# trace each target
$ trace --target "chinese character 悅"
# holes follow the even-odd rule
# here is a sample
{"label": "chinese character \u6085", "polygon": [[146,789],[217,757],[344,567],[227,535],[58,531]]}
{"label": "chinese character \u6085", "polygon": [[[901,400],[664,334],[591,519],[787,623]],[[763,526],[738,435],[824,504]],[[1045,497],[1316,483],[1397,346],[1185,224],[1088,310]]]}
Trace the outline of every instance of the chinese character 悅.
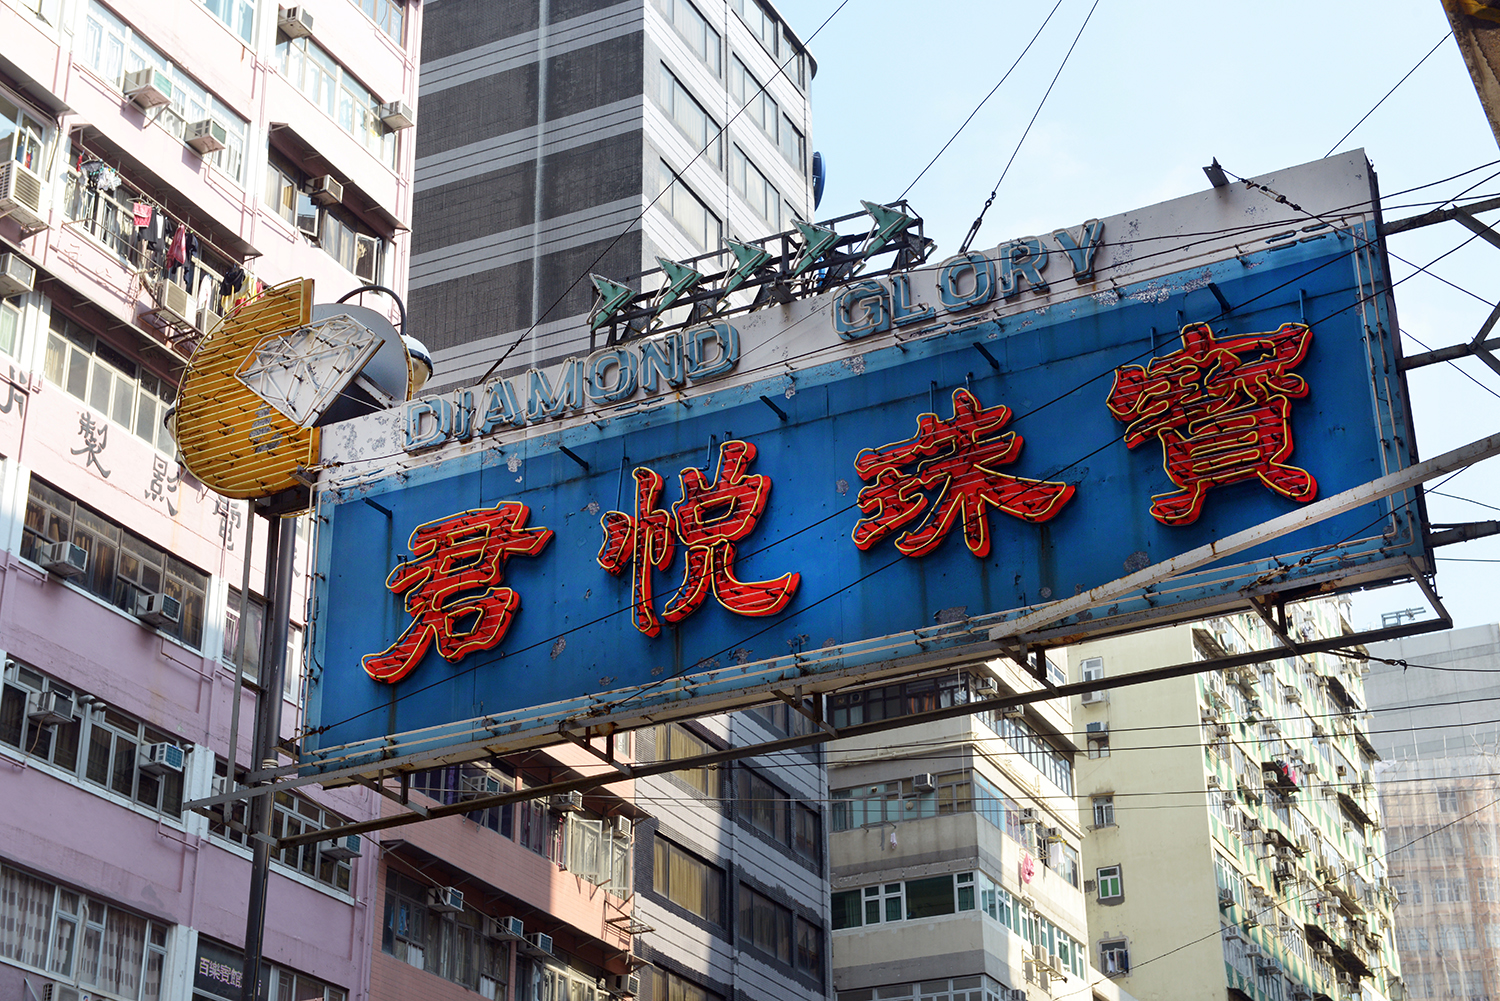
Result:
{"label": "chinese character \u6085", "polygon": [[548,528],[525,528],[530,512],[524,503],[503,500],[492,508],[473,509],[417,527],[410,536],[411,560],[394,568],[385,584],[395,594],[405,594],[404,606],[413,621],[390,648],[361,658],[366,672],[375,680],[393,683],[408,675],[433,644],[441,656],[453,663],[471,652],[493,648],[502,641],[520,605],[520,595],[512,588],[501,586],[507,561],[512,555],[538,556],[555,534]]}
{"label": "chinese character \u6085", "polygon": [[142,495],[152,502],[165,502],[170,515],[175,517],[178,512],[173,500],[179,486],[180,473],[168,476],[168,461],[165,456],[157,455],[153,457],[152,476],[147,488]]}
{"label": "chinese character \u6085", "polygon": [[1207,324],[1192,324],[1181,329],[1182,349],[1142,365],[1117,367],[1107,406],[1116,419],[1127,424],[1124,441],[1132,449],[1154,438],[1162,444],[1166,474],[1178,491],[1154,496],[1150,509],[1156,519],[1166,525],[1188,525],[1198,519],[1209,488],[1255,478],[1277,494],[1305,503],[1316,498],[1317,484],[1310,472],[1287,463],[1293,448],[1290,420],[1291,399],[1308,396],[1308,382],[1290,372],[1307,357],[1312,331],[1303,323],[1284,323],[1275,331],[1218,340]]}
{"label": "chinese character \u6085", "polygon": [[[1018,477],[1000,472],[997,467],[1017,461],[1025,439],[1013,432],[1000,433],[1012,415],[1005,405],[984,408],[970,391],[960,388],[953,392],[953,417],[945,421],[930,413],[918,416],[918,433],[906,441],[860,452],[855,462],[856,473],[869,484],[861,489],[856,500],[864,516],[854,527],[852,540],[864,551],[926,513],[916,529],[904,531],[895,539],[896,550],[909,557],[923,556],[938,547],[956,522],[960,520],[966,545],[976,557],[987,557],[991,548],[987,506],[1028,522],[1044,522],[1056,516],[1074,495],[1074,485]],[[935,491],[936,499],[929,502],[926,491]]]}
{"label": "chinese character \u6085", "polygon": [[[632,568],[635,628],[648,636],[658,636],[662,622],[677,623],[699,610],[710,592],[729,611],[749,617],[779,613],[795,595],[801,575],[792,571],[770,581],[742,581],[735,576],[736,544],[754,530],[769,500],[771,478],[745,472],[757,455],[754,444],[731,439],[720,446],[718,474],[711,484],[696,467],[680,471],[681,498],[669,512],[657,507],[664,481],[653,469],[636,469],[635,516],[610,511],[600,518],[605,537],[597,560],[610,574],[620,575],[628,563]],[[684,581],[659,615],[653,605],[652,570],[666,570],[679,543],[685,550]]]}
{"label": "chinese character \u6085", "polygon": [[96,422],[92,414],[85,412],[79,417],[79,433],[83,439],[82,447],[69,450],[72,455],[86,454],[85,468],[92,464],[105,479],[111,475],[99,461],[98,456],[106,449],[108,425],[104,421]]}

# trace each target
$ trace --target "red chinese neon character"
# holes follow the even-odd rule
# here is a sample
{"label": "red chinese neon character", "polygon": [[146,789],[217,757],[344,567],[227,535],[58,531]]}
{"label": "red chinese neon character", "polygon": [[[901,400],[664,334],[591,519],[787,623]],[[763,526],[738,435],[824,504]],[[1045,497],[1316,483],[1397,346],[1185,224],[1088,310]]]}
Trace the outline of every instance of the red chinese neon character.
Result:
{"label": "red chinese neon character", "polygon": [[471,510],[417,527],[408,540],[413,559],[396,567],[385,583],[393,593],[405,593],[405,609],[414,619],[398,640],[384,651],[361,658],[366,671],[374,680],[394,683],[407,676],[434,642],[440,655],[452,663],[471,652],[496,647],[504,637],[521,602],[515,590],[501,586],[506,563],[511,555],[537,556],[555,534],[548,528],[524,528],[530,512],[526,504],[507,500],[489,508]]}
{"label": "red chinese neon character", "polygon": [[[1002,404],[984,409],[966,388],[953,392],[953,417],[945,421],[930,413],[918,416],[918,434],[900,443],[861,451],[855,461],[856,473],[868,483],[856,498],[864,517],[854,526],[853,541],[863,551],[928,511],[917,530],[903,532],[893,543],[900,553],[913,557],[925,555],[937,547],[960,518],[967,547],[977,557],[986,558],[991,548],[986,506],[1029,522],[1045,522],[1055,516],[1072,497],[1076,487],[1065,483],[1041,481],[1000,473],[996,467],[1017,461],[1025,439],[1013,432],[999,433],[1011,418],[1011,410]],[[930,503],[925,491],[937,491],[936,500]],[[904,472],[902,468],[915,465],[915,472]]]}
{"label": "red chinese neon character", "polygon": [[[600,518],[605,537],[598,556],[599,565],[616,576],[632,565],[634,618],[637,629],[648,636],[658,636],[662,621],[676,624],[699,609],[711,591],[725,609],[744,616],[766,616],[783,610],[800,584],[800,573],[791,572],[769,581],[741,581],[735,575],[736,543],[753,532],[768,501],[771,485],[769,477],[745,472],[757,453],[753,443],[733,440],[721,444],[718,474],[711,484],[696,467],[680,471],[682,497],[669,512],[657,507],[664,480],[657,472],[644,468],[635,469],[636,493],[635,516],[610,511]],[[686,547],[686,565],[683,583],[658,616],[653,606],[651,570],[665,570],[672,560],[676,542]]]}
{"label": "red chinese neon character", "polygon": [[1308,396],[1308,382],[1289,372],[1305,359],[1312,335],[1305,323],[1285,323],[1275,331],[1218,341],[1207,324],[1192,324],[1182,328],[1183,349],[1150,361],[1146,366],[1128,365],[1117,368],[1107,404],[1115,418],[1127,424],[1124,442],[1133,449],[1154,437],[1162,443],[1166,474],[1179,491],[1154,496],[1150,510],[1156,519],[1166,525],[1189,525],[1199,517],[1207,491],[1212,487],[1256,478],[1278,494],[1303,503],[1316,498],[1317,482],[1308,471],[1286,463],[1293,449],[1289,400]]}

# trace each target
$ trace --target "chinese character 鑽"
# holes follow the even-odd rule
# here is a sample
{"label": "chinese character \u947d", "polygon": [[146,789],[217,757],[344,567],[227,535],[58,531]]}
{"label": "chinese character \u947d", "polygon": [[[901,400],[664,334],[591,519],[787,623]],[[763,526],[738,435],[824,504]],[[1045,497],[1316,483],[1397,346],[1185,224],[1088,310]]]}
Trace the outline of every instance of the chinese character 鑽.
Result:
{"label": "chinese character \u947d", "polygon": [[506,562],[513,555],[537,556],[553,537],[552,529],[524,527],[531,512],[522,502],[503,501],[490,508],[469,510],[416,528],[409,538],[412,560],[396,566],[385,583],[394,594],[405,594],[404,607],[413,620],[398,640],[382,652],[362,657],[364,668],[374,680],[394,683],[407,676],[433,644],[441,656],[453,663],[470,652],[493,648],[502,641],[521,603],[516,590],[502,586]]}
{"label": "chinese character \u947d", "polygon": [[1183,348],[1145,364],[1119,366],[1106,404],[1116,419],[1127,424],[1124,441],[1132,450],[1154,437],[1162,444],[1166,474],[1178,491],[1154,496],[1150,509],[1156,519],[1166,525],[1187,525],[1198,519],[1209,488],[1255,478],[1276,493],[1303,503],[1315,499],[1318,485],[1310,472],[1287,463],[1294,446],[1290,422],[1291,399],[1308,396],[1308,382],[1290,372],[1306,358],[1312,334],[1307,324],[1285,323],[1274,331],[1218,340],[1207,324],[1191,324],[1181,330]]}
{"label": "chinese character \u947d", "polygon": [[[757,455],[754,444],[731,439],[720,446],[718,475],[711,484],[696,467],[680,471],[682,497],[669,512],[656,506],[665,480],[655,471],[641,467],[636,470],[635,516],[609,511],[600,518],[605,537],[597,562],[611,574],[620,575],[628,563],[632,569],[635,628],[649,637],[659,635],[662,621],[676,624],[699,609],[711,591],[721,606],[743,616],[766,616],[783,610],[800,584],[800,573],[791,572],[769,581],[742,581],[735,576],[736,544],[754,530],[767,504],[771,487],[770,477],[745,472]],[[685,548],[684,582],[659,615],[653,606],[652,570],[666,570],[679,543]]]}
{"label": "chinese character \u947d", "polygon": [[[1074,485],[1018,477],[1000,472],[997,467],[1017,461],[1025,439],[1013,432],[999,433],[1010,420],[1011,410],[1002,404],[984,409],[971,392],[962,388],[953,391],[953,417],[945,421],[930,413],[918,416],[918,434],[900,443],[861,451],[854,463],[857,474],[869,484],[860,490],[856,502],[865,516],[856,523],[852,537],[856,546],[863,551],[925,514],[917,528],[901,532],[893,544],[900,553],[912,557],[924,556],[939,546],[957,520],[961,522],[966,545],[977,558],[987,557],[991,548],[987,506],[1028,522],[1044,522],[1056,516],[1074,495]],[[936,491],[936,499],[930,502],[925,491]]]}

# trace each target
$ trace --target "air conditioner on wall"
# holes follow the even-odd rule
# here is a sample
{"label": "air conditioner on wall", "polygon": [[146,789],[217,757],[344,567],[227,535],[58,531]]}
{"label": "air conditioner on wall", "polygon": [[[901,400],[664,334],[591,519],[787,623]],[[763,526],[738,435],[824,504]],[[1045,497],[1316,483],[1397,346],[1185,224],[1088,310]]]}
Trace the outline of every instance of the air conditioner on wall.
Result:
{"label": "air conditioner on wall", "polygon": [[496,939],[520,941],[525,939],[524,923],[521,918],[513,916],[506,916],[497,918],[491,917],[487,923],[487,929],[489,936]]}
{"label": "air conditioner on wall", "polygon": [[550,796],[549,805],[552,810],[559,812],[581,812],[584,806],[583,795],[580,791],[571,791],[573,792],[557,793]]}
{"label": "air conditioner on wall", "polygon": [[19,163],[11,161],[0,165],[0,216],[14,218],[25,229],[34,229],[45,225],[41,209],[43,185],[41,178]]}
{"label": "air conditioner on wall", "polygon": [[178,625],[181,620],[181,601],[174,596],[164,593],[138,595],[135,603],[134,614],[142,623],[159,628],[169,628]]}
{"label": "air conditioner on wall", "polygon": [[24,294],[34,289],[35,269],[17,254],[7,253],[0,256],[0,298]]}
{"label": "air conditioner on wall", "polygon": [[1102,691],[1096,691],[1086,692],[1082,694],[1081,699],[1082,704],[1089,705],[1106,703],[1108,692]]}
{"label": "air conditioner on wall", "polygon": [[182,773],[185,757],[184,749],[178,745],[170,743],[158,743],[139,747],[137,757],[137,764],[140,770],[149,774],[159,775],[169,772]]}
{"label": "air conditioner on wall", "polygon": [[206,334],[212,331],[222,319],[221,315],[210,306],[205,305],[198,308],[196,326],[199,331]]}
{"label": "air conditioner on wall", "polygon": [[43,1001],[85,1001],[89,996],[81,993],[79,988],[62,985],[51,981],[44,986],[41,997]]}
{"label": "air conditioner on wall", "polygon": [[168,279],[163,279],[156,285],[156,299],[159,311],[167,315],[176,322],[189,325],[194,325],[195,309],[187,289],[181,285]]}
{"label": "air conditioner on wall", "polygon": [[935,790],[935,780],[932,773],[917,773],[912,780],[914,790],[920,792],[930,792]]}
{"label": "air conditioner on wall", "polygon": [[612,829],[614,836],[622,839],[626,839],[630,838],[633,827],[632,821],[626,817],[621,815],[617,815],[611,818]]}
{"label": "air conditioner on wall", "polygon": [[346,861],[362,856],[360,835],[355,834],[340,838],[332,839],[320,843],[320,853],[323,858],[338,861]]}
{"label": "air conditioner on wall", "polygon": [[171,103],[173,89],[171,80],[156,67],[146,67],[124,75],[122,83],[122,90],[126,98],[143,110],[146,110]]}
{"label": "air conditioner on wall", "polygon": [[227,133],[224,127],[211,119],[207,119],[186,125],[184,136],[184,142],[201,155],[208,155],[226,148],[227,142]]}
{"label": "air conditioner on wall", "polygon": [[313,31],[313,16],[301,6],[296,7],[278,7],[278,31],[290,38],[308,37]]}
{"label": "air conditioner on wall", "polygon": [[72,721],[75,716],[73,701],[71,697],[55,690],[49,690],[33,695],[27,717],[33,723],[39,726],[48,726],[64,724]]}
{"label": "air conditioner on wall", "polygon": [[638,974],[616,974],[609,977],[607,990],[614,996],[620,998],[632,998],[640,995],[641,980]]}
{"label": "air conditioner on wall", "polygon": [[37,562],[51,574],[63,578],[69,578],[85,574],[88,568],[88,552],[81,547],[70,542],[64,541],[41,545],[38,550]]}
{"label": "air conditioner on wall", "polygon": [[413,127],[415,123],[412,109],[402,101],[395,101],[379,105],[377,114],[388,130],[396,131]]}
{"label": "air conditioner on wall", "polygon": [[432,910],[442,913],[456,913],[464,910],[464,895],[462,891],[454,887],[434,887],[429,892],[428,906]]}
{"label": "air conditioner on wall", "polygon": [[314,202],[324,206],[340,204],[343,200],[343,187],[341,182],[329,175],[324,175],[314,178],[308,183],[307,192]]}
{"label": "air conditioner on wall", "polygon": [[526,943],[535,951],[549,955],[553,954],[553,940],[550,935],[543,933],[531,933],[526,936]]}

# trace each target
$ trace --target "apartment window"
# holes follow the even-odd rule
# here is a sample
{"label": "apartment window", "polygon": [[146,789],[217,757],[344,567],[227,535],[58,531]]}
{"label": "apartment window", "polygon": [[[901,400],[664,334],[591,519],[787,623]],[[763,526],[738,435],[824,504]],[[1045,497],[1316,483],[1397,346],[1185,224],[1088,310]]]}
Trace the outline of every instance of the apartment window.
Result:
{"label": "apartment window", "polygon": [[188,124],[211,118],[226,131],[226,148],[204,158],[238,183],[243,183],[248,122],[216,98],[96,0],[91,0],[86,13],[83,39],[75,49],[75,58],[114,86],[121,87],[124,75],[147,67],[154,67],[171,82],[171,104],[153,115],[153,120],[178,138],[183,139]]}
{"label": "apartment window", "polygon": [[[755,718],[771,729],[783,735],[796,736],[807,735],[817,729],[816,725],[805,715],[785,703],[777,703],[752,707],[743,711],[747,715]],[[811,700],[805,700],[805,706],[809,712],[813,712],[815,708]]]}
{"label": "apartment window", "polygon": [[1090,731],[1086,734],[1087,740],[1087,755],[1089,759],[1098,759],[1111,757],[1108,730]]}
{"label": "apartment window", "polygon": [[811,976],[820,977],[822,972],[822,928],[742,883],[739,887],[739,910],[738,931],[740,943],[754,948],[768,956]]}
{"label": "apartment window", "polygon": [[1115,825],[1113,795],[1091,797],[1093,813],[1093,823],[1095,827],[1106,827]]}
{"label": "apartment window", "polygon": [[660,68],[658,101],[676,126],[693,146],[695,152],[702,150],[704,159],[717,168],[722,168],[720,128],[698,102],[664,64]]}
{"label": "apartment window", "polygon": [[141,369],[126,357],[54,309],[42,371],[46,379],[111,419],[117,425],[169,455],[175,455],[176,447],[165,427],[163,417],[175,398],[175,390],[169,382]]}
{"label": "apartment window", "polygon": [[41,119],[33,116],[0,90],[0,162],[14,162],[41,179],[45,179],[49,151],[54,131]]}
{"label": "apartment window", "polygon": [[752,827],[780,843],[795,850],[798,855],[816,863],[819,857],[820,836],[817,811],[793,800],[787,793],[745,765],[737,769],[736,793],[743,815]]}
{"label": "apartment window", "polygon": [[742,19],[753,36],[759,40],[769,54],[774,57],[779,55],[779,39],[778,22],[754,0],[731,0],[732,6]]}
{"label": "apartment window", "polygon": [[723,926],[722,898],[724,885],[724,872],[658,835],[654,840],[653,891],[680,907],[715,925]]}
{"label": "apartment window", "polygon": [[932,787],[927,789],[925,777],[920,788],[915,778],[832,791],[832,824],[835,831],[847,830],[872,824],[921,819],[941,814],[969,812],[973,809],[970,772],[966,769],[932,776]]}
{"label": "apartment window", "polygon": [[31,480],[20,555],[36,563],[41,545],[58,541],[70,541],[88,552],[88,572],[71,579],[71,583],[134,615],[137,598],[157,593],[166,593],[180,601],[180,622],[159,627],[162,631],[192,647],[201,645],[208,575],[158,548],[33,476]]}
{"label": "apartment window", "polygon": [[0,959],[43,970],[55,979],[131,1001],[155,1001],[163,996],[163,973],[171,926],[131,913],[103,899],[90,897],[9,866],[0,865]]}
{"label": "apartment window", "polygon": [[655,5],[692,50],[708,67],[716,77],[722,76],[722,55],[721,36],[689,0],[654,0]]}
{"label": "apartment window", "polygon": [[[28,757],[45,761],[76,778],[110,790],[150,810],[174,817],[181,815],[182,773],[169,770],[157,774],[140,770],[139,748],[155,744],[180,744],[177,739],[124,712],[85,701],[82,693],[20,663],[11,660],[5,670],[0,698],[0,740]],[[54,691],[74,701],[74,718],[65,723],[45,727],[30,720],[27,715],[42,693]]]}
{"label": "apartment window", "polygon": [[973,806],[974,811],[1000,830],[1007,830],[1007,816],[1016,812],[1014,804],[1000,789],[975,771],[972,775],[974,801]]}
{"label": "apartment window", "polygon": [[1123,898],[1123,892],[1120,866],[1116,865],[1096,869],[1097,880],[1098,899],[1102,901]]}
{"label": "apartment window", "polygon": [[[703,738],[679,724],[664,724],[655,728],[655,743],[658,760],[668,761],[690,758],[710,753],[716,749]],[[720,795],[719,767],[714,765],[703,765],[669,773],[705,797],[716,798]]]}
{"label": "apartment window", "polygon": [[1459,792],[1455,789],[1440,789],[1437,794],[1438,804],[1440,813],[1460,813]]}
{"label": "apartment window", "polygon": [[1047,740],[1023,718],[1002,717],[993,721],[993,729],[1015,751],[1068,796],[1073,796],[1073,771],[1071,758],[1050,745]]}
{"label": "apartment window", "polygon": [[[271,836],[278,839],[339,826],[345,823],[343,819],[323,809],[311,801],[287,792],[277,792],[274,797],[271,824]],[[332,859],[322,853],[323,842],[313,842],[281,849],[278,859],[282,864],[346,893],[350,889],[351,863],[348,859]]]}
{"label": "apartment window", "polygon": [[404,43],[404,27],[405,13],[403,0],[357,0],[358,5],[363,12],[381,28],[384,33],[399,45]]}
{"label": "apartment window", "polygon": [[376,112],[379,102],[372,93],[328,53],[309,38],[289,39],[283,36],[278,38],[277,53],[280,70],[285,79],[386,166],[394,169],[396,164],[396,141],[394,132],[387,132]]}
{"label": "apartment window", "polygon": [[[264,633],[265,605],[260,597],[252,595],[246,607],[246,616],[248,624],[244,648],[244,679],[252,683],[258,683],[261,675],[261,643]],[[285,667],[282,689],[284,698],[296,699],[300,689],[303,627],[294,623],[289,625]],[[240,596],[237,588],[231,588],[227,598],[223,635],[222,661],[231,668],[235,666],[235,657],[239,643],[240,609]]]}
{"label": "apartment window", "polygon": [[698,249],[706,252],[719,249],[722,241],[722,224],[718,217],[682,182],[665,162],[661,161],[659,165],[658,181],[661,193],[658,203],[673,219]]}
{"label": "apartment window", "polygon": [[558,820],[557,814],[550,810],[546,799],[535,799],[521,802],[517,809],[517,831],[519,843],[528,850],[558,863],[565,863],[563,837],[564,829]]}
{"label": "apartment window", "polygon": [[15,296],[0,300],[0,352],[15,356],[25,301],[25,296]]}
{"label": "apartment window", "polygon": [[895,718],[934,709],[966,704],[970,701],[972,680],[966,675],[952,675],[942,678],[928,678],[830,695],[828,703],[834,726],[840,727]]}
{"label": "apartment window", "polygon": [[778,128],[781,116],[778,104],[766,91],[764,86],[748,69],[736,55],[731,60],[728,90],[736,104],[745,108],[744,117],[755,123],[773,142],[779,145]]}
{"label": "apartment window", "polygon": [[864,924],[898,921],[905,917],[905,884],[898,882],[863,888],[864,913]]}
{"label": "apartment window", "polygon": [[737,144],[731,149],[730,178],[732,189],[744,199],[755,213],[769,225],[772,231],[780,231],[782,227],[781,209],[782,199],[773,185],[749,159]]}
{"label": "apartment window", "polygon": [[649,981],[651,985],[648,995],[656,1001],[724,1001],[720,996],[676,974],[658,967],[646,966],[641,969],[643,984]]}
{"label": "apartment window", "polygon": [[[512,772],[486,766],[469,764],[442,766],[413,773],[410,787],[445,805],[460,802],[480,796],[513,791],[516,785]],[[468,819],[509,839],[513,837],[515,807],[513,803],[464,814]]]}
{"label": "apartment window", "polygon": [[253,36],[255,5],[253,0],[203,0],[205,7],[217,18],[232,30],[246,43],[253,43]]}
{"label": "apartment window", "polygon": [[[478,989],[482,958],[492,980],[500,968],[493,944],[485,954],[481,914],[467,907],[459,913],[435,911],[428,904],[433,884],[419,882],[395,872],[388,872],[382,946],[384,952],[419,969],[473,989]],[[501,948],[500,955],[508,959],[508,954]]]}
{"label": "apartment window", "polygon": [[1057,840],[1043,841],[1041,856],[1042,863],[1058,874],[1065,881],[1076,888],[1079,878],[1079,858],[1077,850],[1065,842]]}
{"label": "apartment window", "polygon": [[780,124],[779,146],[784,157],[802,173],[806,171],[806,141],[801,131],[794,126],[789,118],[783,115]]}
{"label": "apartment window", "polygon": [[1128,947],[1124,940],[1101,941],[1100,948],[1100,962],[1099,969],[1107,976],[1112,977],[1127,974],[1130,969]]}
{"label": "apartment window", "polygon": [[343,210],[333,207],[323,208],[319,242],[322,249],[356,277],[368,283],[374,283],[380,275],[382,242],[379,238],[361,231],[360,226]]}
{"label": "apartment window", "polygon": [[343,990],[306,975],[298,973],[267,963],[263,968],[263,981],[268,996],[282,1001],[346,1001],[347,993]]}

